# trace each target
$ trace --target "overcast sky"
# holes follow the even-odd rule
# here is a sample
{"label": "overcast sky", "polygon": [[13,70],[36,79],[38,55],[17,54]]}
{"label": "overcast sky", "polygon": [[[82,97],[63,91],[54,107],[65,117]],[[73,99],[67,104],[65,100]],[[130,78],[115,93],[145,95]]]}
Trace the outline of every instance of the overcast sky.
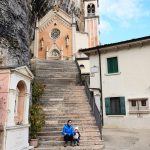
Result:
{"label": "overcast sky", "polygon": [[100,40],[101,44],[105,44],[117,42],[126,40],[133,39],[145,36],[149,36],[150,34],[150,0],[99,0],[100,6],[99,10],[100,12]]}

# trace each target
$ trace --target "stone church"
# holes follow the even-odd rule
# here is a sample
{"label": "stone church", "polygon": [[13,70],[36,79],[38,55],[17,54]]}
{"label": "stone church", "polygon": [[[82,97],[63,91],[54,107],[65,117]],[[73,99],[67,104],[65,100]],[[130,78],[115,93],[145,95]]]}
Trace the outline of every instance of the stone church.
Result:
{"label": "stone church", "polygon": [[93,47],[99,45],[98,26],[99,25],[98,6],[99,5],[98,0],[62,0],[64,1],[58,0],[54,0],[47,4],[49,7],[49,11],[48,9],[44,16],[40,17],[39,18],[36,23],[35,36],[34,41],[31,47],[34,58],[50,60],[53,59],[63,60],[67,60],[71,59],[75,57],[81,57],[79,58],[85,57],[85,56],[78,53],[78,50],[82,48],[86,48]]}

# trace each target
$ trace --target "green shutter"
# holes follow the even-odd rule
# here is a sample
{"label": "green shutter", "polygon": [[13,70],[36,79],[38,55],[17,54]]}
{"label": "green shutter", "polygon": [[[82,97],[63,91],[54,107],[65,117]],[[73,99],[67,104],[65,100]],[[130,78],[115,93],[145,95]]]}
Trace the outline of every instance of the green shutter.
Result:
{"label": "green shutter", "polygon": [[108,97],[106,98],[105,99],[105,105],[106,115],[111,115],[111,109],[110,102],[110,98]]}
{"label": "green shutter", "polygon": [[120,103],[121,115],[126,115],[125,102],[125,97],[120,97]]}
{"label": "green shutter", "polygon": [[111,58],[107,58],[107,61],[108,73],[114,73],[118,72],[118,61],[117,57],[113,57]]}

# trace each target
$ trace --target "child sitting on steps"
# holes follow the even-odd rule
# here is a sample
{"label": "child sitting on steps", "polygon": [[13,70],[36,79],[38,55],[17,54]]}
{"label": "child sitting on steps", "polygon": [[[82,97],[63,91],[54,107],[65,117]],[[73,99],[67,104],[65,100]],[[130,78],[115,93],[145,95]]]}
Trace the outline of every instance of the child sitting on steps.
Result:
{"label": "child sitting on steps", "polygon": [[75,130],[73,138],[74,140],[74,145],[77,146],[75,145],[79,146],[80,134],[78,128],[79,127],[75,127]]}

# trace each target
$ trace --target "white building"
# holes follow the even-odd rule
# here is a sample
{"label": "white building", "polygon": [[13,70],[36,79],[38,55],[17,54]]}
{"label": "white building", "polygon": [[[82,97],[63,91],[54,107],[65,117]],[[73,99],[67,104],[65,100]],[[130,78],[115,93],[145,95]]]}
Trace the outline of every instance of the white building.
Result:
{"label": "white building", "polygon": [[[102,100],[101,104],[104,122],[104,127],[117,128],[137,128],[150,129],[150,36],[146,37],[115,43],[81,50],[83,52],[89,56],[90,60],[90,66],[91,70],[90,75],[90,88],[100,88],[102,92],[99,95],[99,103],[101,96]],[[97,91],[94,90],[95,95],[98,95]]]}

